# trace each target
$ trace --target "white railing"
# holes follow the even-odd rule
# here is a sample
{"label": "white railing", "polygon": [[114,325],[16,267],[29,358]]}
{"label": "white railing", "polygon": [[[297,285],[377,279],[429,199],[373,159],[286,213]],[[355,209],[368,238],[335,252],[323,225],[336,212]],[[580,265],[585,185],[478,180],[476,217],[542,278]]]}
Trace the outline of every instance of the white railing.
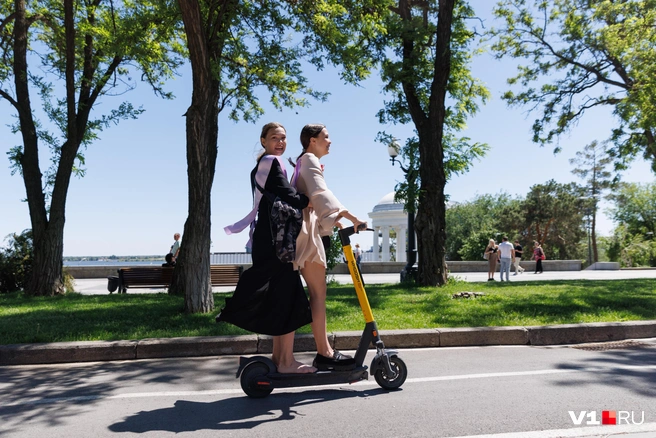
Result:
{"label": "white railing", "polygon": [[235,252],[231,253],[214,253],[210,254],[210,265],[223,265],[225,264],[230,265],[230,264],[234,265],[251,264],[252,260],[251,254],[243,252]]}
{"label": "white railing", "polygon": [[[210,254],[210,264],[214,265],[233,264],[235,265],[248,264],[252,263],[251,254],[243,252],[232,252],[230,253],[214,253]],[[362,262],[377,262],[383,259],[381,253],[375,254],[372,252],[364,252],[363,255]]]}

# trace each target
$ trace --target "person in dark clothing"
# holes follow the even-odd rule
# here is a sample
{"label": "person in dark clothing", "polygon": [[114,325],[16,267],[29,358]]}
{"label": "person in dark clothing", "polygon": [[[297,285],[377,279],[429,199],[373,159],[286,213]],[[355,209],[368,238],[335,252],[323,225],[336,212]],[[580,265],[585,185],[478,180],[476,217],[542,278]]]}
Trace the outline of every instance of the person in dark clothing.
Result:
{"label": "person in dark clothing", "polygon": [[278,123],[269,123],[262,129],[261,142],[265,150],[251,174],[251,186],[254,196],[254,207],[250,214],[240,221],[225,228],[227,234],[238,233],[250,225],[251,231],[251,239],[248,246],[252,248],[253,265],[241,275],[233,296],[227,299],[225,306],[217,317],[217,322],[227,322],[249,331],[274,336],[272,359],[281,373],[307,373],[316,372],[316,368],[296,361],[293,355],[294,331],[312,321],[309,303],[300,278],[299,272],[294,270],[292,263],[283,263],[276,255],[271,222],[271,202],[256,188],[256,184],[295,208],[303,209],[308,206],[309,199],[290,186],[281,157],[286,148],[286,132],[283,126]]}
{"label": "person in dark clothing", "polygon": [[520,266],[520,263],[523,252],[523,248],[519,241],[515,240],[514,242],[515,258],[514,264],[515,268],[515,273],[512,275],[518,275],[518,273],[522,273],[526,270],[524,268]]}

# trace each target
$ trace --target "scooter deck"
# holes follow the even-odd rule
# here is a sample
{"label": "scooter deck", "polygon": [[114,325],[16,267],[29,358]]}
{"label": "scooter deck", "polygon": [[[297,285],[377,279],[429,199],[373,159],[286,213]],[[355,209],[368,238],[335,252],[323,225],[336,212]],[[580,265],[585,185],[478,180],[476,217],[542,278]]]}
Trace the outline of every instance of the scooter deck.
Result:
{"label": "scooter deck", "polygon": [[345,383],[354,383],[359,381],[368,379],[368,371],[366,366],[362,366],[346,371],[320,371],[315,373],[299,374],[270,373],[262,377],[271,382],[272,388],[283,388],[305,386],[321,385]]}

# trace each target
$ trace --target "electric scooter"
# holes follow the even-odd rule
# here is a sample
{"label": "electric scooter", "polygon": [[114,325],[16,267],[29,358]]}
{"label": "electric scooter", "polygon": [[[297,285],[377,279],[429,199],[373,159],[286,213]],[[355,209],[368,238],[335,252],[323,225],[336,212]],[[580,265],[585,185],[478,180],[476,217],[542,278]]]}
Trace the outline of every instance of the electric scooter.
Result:
{"label": "electric scooter", "polygon": [[[349,370],[319,371],[315,373],[301,374],[288,374],[278,373],[275,365],[272,360],[265,356],[241,357],[236,375],[240,380],[242,389],[251,398],[263,398],[269,395],[275,388],[285,388],[346,383],[352,384],[363,380],[367,380],[370,372],[374,377],[379,386],[387,390],[394,390],[400,388],[407,378],[407,367],[403,360],[399,358],[396,350],[386,350],[380,337],[364,287],[361,274],[357,266],[350,242],[350,236],[361,230],[374,231],[363,227],[357,231],[352,226],[342,229],[338,232],[350,273],[365,321],[365,327],[355,355],[355,367]],[[363,365],[370,343],[377,349],[369,369]]]}

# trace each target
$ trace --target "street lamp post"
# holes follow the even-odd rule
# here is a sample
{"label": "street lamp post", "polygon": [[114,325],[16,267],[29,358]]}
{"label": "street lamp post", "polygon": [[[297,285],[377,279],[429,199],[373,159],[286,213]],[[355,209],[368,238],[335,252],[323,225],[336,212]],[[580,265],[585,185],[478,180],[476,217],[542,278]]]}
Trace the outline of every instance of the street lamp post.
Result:
{"label": "street lamp post", "polygon": [[[414,209],[411,211],[407,211],[408,222],[407,225],[408,230],[407,235],[408,242],[407,245],[407,263],[400,275],[401,282],[416,280],[417,274],[417,270],[414,266],[416,262],[415,238],[414,223]],[[404,173],[409,186],[414,186],[417,174],[416,170],[404,167],[400,160],[395,159],[399,156],[400,147],[396,139],[393,139],[391,143],[388,146],[388,151],[393,167],[397,162]],[[397,238],[397,253],[399,243]],[[412,194],[416,191],[412,190]]]}

